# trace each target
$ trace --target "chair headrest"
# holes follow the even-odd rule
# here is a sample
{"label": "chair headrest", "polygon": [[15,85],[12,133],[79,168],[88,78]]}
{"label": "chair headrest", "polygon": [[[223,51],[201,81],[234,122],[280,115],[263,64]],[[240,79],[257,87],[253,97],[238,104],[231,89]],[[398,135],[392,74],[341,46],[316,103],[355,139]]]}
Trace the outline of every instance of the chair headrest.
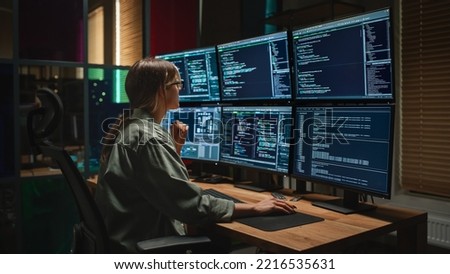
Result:
{"label": "chair headrest", "polygon": [[29,112],[27,118],[27,129],[30,140],[32,144],[34,144],[46,138],[52,134],[61,122],[63,115],[63,105],[60,98],[55,92],[48,88],[41,88],[37,90],[36,94],[40,102],[40,106],[36,109]]}

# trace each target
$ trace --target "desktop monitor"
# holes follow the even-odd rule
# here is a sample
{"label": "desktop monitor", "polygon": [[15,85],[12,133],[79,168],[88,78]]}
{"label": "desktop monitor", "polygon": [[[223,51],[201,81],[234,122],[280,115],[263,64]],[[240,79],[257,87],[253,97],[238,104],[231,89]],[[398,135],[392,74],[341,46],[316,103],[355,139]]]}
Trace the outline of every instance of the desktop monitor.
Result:
{"label": "desktop monitor", "polygon": [[181,158],[186,159],[214,162],[219,161],[221,122],[221,106],[204,106],[202,107],[181,107],[175,110],[168,111],[161,124],[165,128],[169,131],[170,124],[176,120],[183,122],[189,126],[188,135],[181,151]]}
{"label": "desktop monitor", "polygon": [[291,133],[293,123],[291,106],[223,106],[222,115],[222,123],[224,128],[220,156],[220,163],[227,163],[237,166],[258,169],[266,172],[287,174],[289,171],[289,164]]}
{"label": "desktop monitor", "polygon": [[369,106],[306,106],[296,107],[295,116],[293,165],[292,172],[293,176],[308,181],[328,184],[344,190],[344,195],[343,199],[314,204],[345,213],[367,209],[367,205],[358,202],[359,194],[371,195],[384,198],[390,198],[391,190],[393,127],[394,107],[390,105]]}
{"label": "desktop monitor", "polygon": [[219,69],[221,77],[221,97],[222,101],[240,101],[245,100],[249,102],[255,100],[259,101],[266,100],[288,100],[292,99],[291,79],[289,50],[288,35],[287,31],[270,34],[219,45],[217,46],[219,65]]}
{"label": "desktop monitor", "polygon": [[220,99],[218,73],[216,47],[206,47],[202,48],[196,49],[164,54],[158,55],[156,57],[169,61],[175,64],[179,70],[180,75],[183,82],[183,87],[179,93],[180,102],[186,103],[189,102],[204,102],[219,101]]}
{"label": "desktop monitor", "polygon": [[292,32],[292,36],[295,83],[294,88],[297,100],[331,100],[384,101],[388,102],[394,100],[394,78],[392,36],[392,27],[389,8],[334,21],[294,30]]}

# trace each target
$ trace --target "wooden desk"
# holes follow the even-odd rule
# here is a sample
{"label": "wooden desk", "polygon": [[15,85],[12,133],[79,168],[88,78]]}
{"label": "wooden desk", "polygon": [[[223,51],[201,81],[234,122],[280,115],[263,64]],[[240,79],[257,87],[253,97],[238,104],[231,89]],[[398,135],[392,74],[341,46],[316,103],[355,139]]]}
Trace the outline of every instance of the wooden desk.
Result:
{"label": "wooden desk", "polygon": [[29,169],[24,169],[20,170],[20,177],[34,177],[45,176],[60,175],[62,174],[60,169],[54,169],[47,167],[43,167],[39,168]]}
{"label": "wooden desk", "polygon": [[[324,200],[334,198],[326,195],[310,194],[306,198],[294,203],[297,207],[297,211],[325,218],[323,221],[287,229],[269,232],[264,231],[236,222],[217,224],[216,231],[224,236],[228,236],[270,252],[279,253],[340,253],[355,244],[364,242],[389,233],[396,231],[397,235],[398,253],[425,253],[427,242],[427,213],[401,208],[395,208],[388,206],[378,206],[377,209],[357,214],[346,215],[311,205],[309,199]],[[270,195],[270,193],[259,193],[233,187],[229,184],[215,184],[197,183],[203,188],[213,188],[243,201],[252,203],[261,200]]]}
{"label": "wooden desk", "polygon": [[[326,195],[314,194],[307,194],[305,198],[297,202],[293,202],[297,207],[297,211],[324,218],[324,221],[309,224],[277,231],[267,232],[236,222],[215,224],[215,232],[222,235],[233,238],[273,253],[341,253],[354,244],[362,243],[392,232],[397,232],[398,253],[425,253],[427,244],[427,213],[403,208],[396,208],[388,206],[379,206],[374,210],[356,214],[346,215],[311,205],[311,200],[325,200],[334,198]],[[271,194],[267,192],[260,193],[237,188],[230,184],[218,184],[196,183],[203,188],[213,188],[248,203],[255,203],[267,197]],[[95,186],[96,182],[96,177],[88,179],[88,183]],[[287,192],[286,197],[291,198]]]}

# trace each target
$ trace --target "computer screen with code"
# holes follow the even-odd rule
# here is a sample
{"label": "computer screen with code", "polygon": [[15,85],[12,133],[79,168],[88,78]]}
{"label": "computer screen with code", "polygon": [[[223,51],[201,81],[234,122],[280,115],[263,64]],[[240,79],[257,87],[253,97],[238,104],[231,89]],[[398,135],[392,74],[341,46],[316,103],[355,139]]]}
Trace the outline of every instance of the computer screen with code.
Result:
{"label": "computer screen with code", "polygon": [[218,45],[217,48],[219,59],[219,66],[221,77],[221,97],[223,101],[252,100],[288,100],[292,98],[288,35],[286,31]]}
{"label": "computer screen with code", "polygon": [[181,152],[181,157],[187,159],[217,162],[219,160],[221,123],[221,106],[204,106],[202,107],[181,107],[175,110],[169,110],[162,122],[162,126],[168,130],[170,129],[170,124],[176,120],[180,121],[189,126],[187,138]]}
{"label": "computer screen with code", "polygon": [[296,99],[305,100],[316,99],[331,100],[382,100],[389,101],[394,99],[392,29],[389,8],[342,19],[295,30],[292,31],[293,42],[293,51]]}
{"label": "computer screen with code", "polygon": [[389,105],[375,105],[373,106],[305,106],[296,108],[295,118],[293,167],[292,171],[294,176],[310,181],[329,184],[345,190],[387,198],[391,196],[391,179],[394,107]]}
{"label": "computer screen with code", "polygon": [[218,72],[216,48],[214,47],[207,47],[203,48],[182,51],[158,55],[156,57],[169,61],[175,64],[179,70],[180,75],[183,82],[183,87],[179,93],[180,102],[205,102],[218,101],[220,100]]}
{"label": "computer screen with code", "polygon": [[224,129],[219,162],[259,169],[266,171],[285,173],[289,172],[289,164],[291,133],[293,124],[292,117],[292,107],[288,106],[223,106],[222,121]]}

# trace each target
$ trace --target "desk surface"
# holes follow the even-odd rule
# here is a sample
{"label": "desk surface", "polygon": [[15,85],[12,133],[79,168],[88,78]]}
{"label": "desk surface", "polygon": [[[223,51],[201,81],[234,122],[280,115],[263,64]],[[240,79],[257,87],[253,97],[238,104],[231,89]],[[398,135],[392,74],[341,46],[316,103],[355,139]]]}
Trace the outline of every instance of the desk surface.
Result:
{"label": "desk surface", "polygon": [[[346,215],[311,205],[311,200],[325,200],[335,198],[330,196],[317,194],[306,194],[302,200],[292,203],[296,205],[297,211],[324,218],[324,221],[276,231],[263,231],[238,222],[224,223],[218,223],[215,227],[215,232],[222,235],[233,238],[258,247],[268,252],[279,253],[338,253],[355,244],[367,241],[386,234],[397,231],[398,252],[405,253],[425,253],[427,243],[427,213],[409,209],[386,206],[382,205],[373,210]],[[218,184],[196,183],[203,188],[213,188],[248,203],[255,203],[271,195],[269,192],[255,192],[235,187],[230,184]],[[87,183],[95,185],[97,178],[90,178]],[[287,191],[285,195],[288,199],[291,197]]]}
{"label": "desk surface", "polygon": [[62,174],[60,169],[55,169],[48,167],[40,167],[42,168],[24,169],[20,170],[20,177],[24,178],[25,177],[36,177],[43,176],[60,175]]}
{"label": "desk surface", "polygon": [[[398,251],[409,253],[425,253],[427,233],[426,229],[427,213],[403,208],[395,208],[387,206],[379,206],[374,210],[356,214],[342,214],[311,205],[311,200],[321,200],[334,199],[330,196],[315,194],[307,194],[304,199],[297,202],[290,202],[296,205],[297,211],[324,218],[324,221],[276,231],[267,232],[236,222],[217,224],[217,233],[232,237],[274,253],[296,253],[300,252],[313,253],[339,253],[354,244],[370,240],[397,230]],[[213,188],[246,202],[253,203],[271,195],[267,192],[259,193],[233,187],[231,184],[215,184],[197,183],[203,188]],[[285,193],[288,198],[290,198],[289,193]]]}

